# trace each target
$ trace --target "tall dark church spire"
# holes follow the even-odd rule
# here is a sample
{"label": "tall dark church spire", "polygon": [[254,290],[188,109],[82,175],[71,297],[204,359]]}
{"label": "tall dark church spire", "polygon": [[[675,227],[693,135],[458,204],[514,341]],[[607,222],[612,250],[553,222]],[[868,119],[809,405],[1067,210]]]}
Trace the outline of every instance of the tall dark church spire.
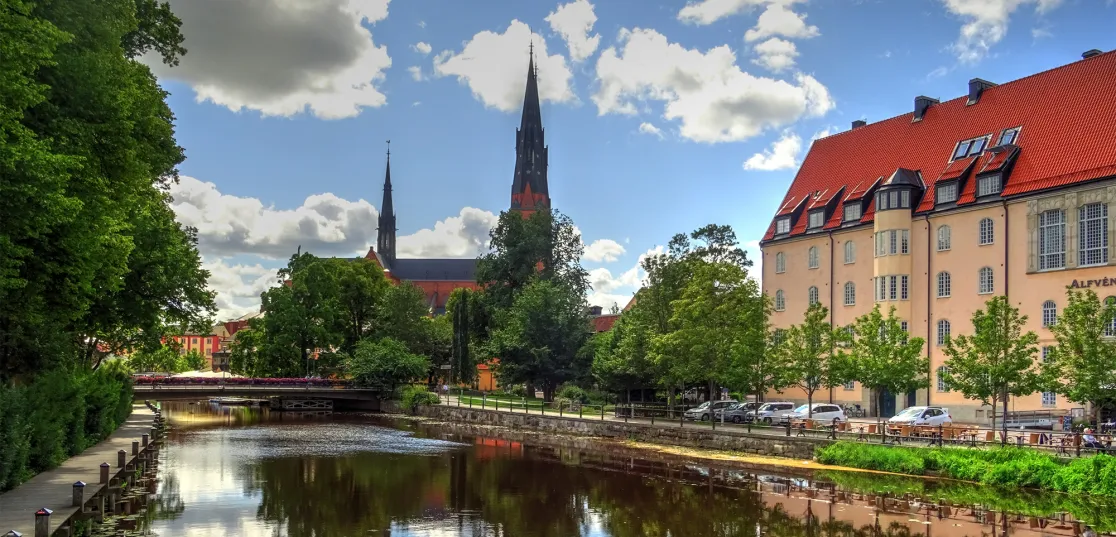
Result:
{"label": "tall dark church spire", "polygon": [[516,135],[516,161],[512,188],[511,209],[527,212],[550,206],[547,175],[548,155],[542,124],[537,76],[537,68],[534,63],[532,42],[529,54],[529,63],[521,123]]}
{"label": "tall dark church spire", "polygon": [[383,199],[379,214],[376,252],[389,269],[396,259],[396,217],[393,206],[392,197],[392,189],[390,171],[390,140],[388,140],[387,161],[383,191]]}

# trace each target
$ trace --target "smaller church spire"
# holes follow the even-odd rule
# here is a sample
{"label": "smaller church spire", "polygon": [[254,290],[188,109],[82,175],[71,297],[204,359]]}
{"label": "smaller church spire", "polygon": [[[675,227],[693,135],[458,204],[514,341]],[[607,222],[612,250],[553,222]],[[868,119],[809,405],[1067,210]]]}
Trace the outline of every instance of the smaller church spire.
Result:
{"label": "smaller church spire", "polygon": [[393,206],[390,167],[390,140],[388,140],[387,159],[383,192],[383,197],[378,220],[376,251],[388,268],[395,262],[396,217]]}

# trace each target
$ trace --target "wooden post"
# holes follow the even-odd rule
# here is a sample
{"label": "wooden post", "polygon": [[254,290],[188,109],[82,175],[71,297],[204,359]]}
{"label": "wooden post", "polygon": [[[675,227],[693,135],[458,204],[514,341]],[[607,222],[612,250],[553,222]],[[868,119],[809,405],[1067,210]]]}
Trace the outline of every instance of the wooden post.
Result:
{"label": "wooden post", "polygon": [[148,446],[149,442],[149,434],[143,434],[141,437],[141,445],[145,448]]}
{"label": "wooden post", "polygon": [[52,510],[44,507],[35,512],[35,537],[50,537],[50,517],[52,513]]}
{"label": "wooden post", "polygon": [[133,441],[132,444],[132,449],[131,453],[134,457],[135,456],[139,454],[140,442],[138,441]]}
{"label": "wooden post", "polygon": [[73,489],[72,498],[72,507],[82,507],[84,504],[84,488],[87,484],[79,480],[72,485]]}
{"label": "wooden post", "polygon": [[126,463],[127,452],[122,449],[117,452],[118,457],[117,458],[117,467],[121,468],[125,467]]}
{"label": "wooden post", "polygon": [[100,478],[99,482],[102,484],[108,484],[109,478],[109,470],[110,466],[106,461],[100,465]]}

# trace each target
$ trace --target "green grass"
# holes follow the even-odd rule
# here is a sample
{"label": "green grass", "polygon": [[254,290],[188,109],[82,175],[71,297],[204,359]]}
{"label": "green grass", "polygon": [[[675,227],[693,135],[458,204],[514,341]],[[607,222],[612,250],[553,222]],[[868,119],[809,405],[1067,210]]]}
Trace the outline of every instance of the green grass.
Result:
{"label": "green grass", "polygon": [[914,448],[874,445],[852,442],[840,442],[817,450],[817,460],[824,464],[920,476],[935,473],[943,477],[1001,487],[1026,488],[1081,494],[1116,497],[1116,457],[1104,455],[1067,460],[1058,458],[1050,454],[1028,449],[1005,447],[982,450],[959,448]]}

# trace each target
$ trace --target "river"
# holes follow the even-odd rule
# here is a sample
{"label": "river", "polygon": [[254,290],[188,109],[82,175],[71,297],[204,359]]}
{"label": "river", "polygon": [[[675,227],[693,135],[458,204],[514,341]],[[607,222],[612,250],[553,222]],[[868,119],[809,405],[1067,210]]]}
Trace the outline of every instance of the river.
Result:
{"label": "river", "polygon": [[[148,517],[151,531],[162,536],[422,537],[464,536],[551,537],[908,536],[1017,535],[1029,537],[1090,535],[1090,524],[1103,531],[1113,528],[1114,505],[1054,495],[1018,496],[960,484],[934,485],[924,481],[862,474],[786,475],[748,471],[727,464],[658,455],[604,442],[493,432],[486,434],[450,426],[345,414],[304,415],[201,403],[164,403],[163,409],[173,428],[161,453],[160,482]],[[939,508],[941,499],[952,506]]]}

